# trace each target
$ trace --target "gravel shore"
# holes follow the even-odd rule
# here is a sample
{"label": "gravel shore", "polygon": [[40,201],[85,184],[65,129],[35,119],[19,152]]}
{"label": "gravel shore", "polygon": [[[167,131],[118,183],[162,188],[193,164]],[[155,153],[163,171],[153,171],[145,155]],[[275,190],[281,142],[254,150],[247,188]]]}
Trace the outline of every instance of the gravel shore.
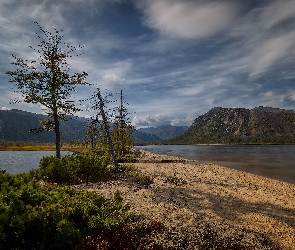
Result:
{"label": "gravel shore", "polygon": [[111,197],[116,190],[120,191],[125,203],[130,204],[135,220],[147,223],[154,221],[162,222],[166,230],[151,236],[153,241],[161,245],[166,249],[204,249],[206,244],[217,249],[295,249],[295,185],[212,164],[200,164],[181,158],[155,154],[143,151],[139,160],[135,163],[126,164],[136,169],[141,175],[148,176],[153,179],[153,183],[147,186],[124,178],[83,187],[89,190],[94,190],[107,197]]}

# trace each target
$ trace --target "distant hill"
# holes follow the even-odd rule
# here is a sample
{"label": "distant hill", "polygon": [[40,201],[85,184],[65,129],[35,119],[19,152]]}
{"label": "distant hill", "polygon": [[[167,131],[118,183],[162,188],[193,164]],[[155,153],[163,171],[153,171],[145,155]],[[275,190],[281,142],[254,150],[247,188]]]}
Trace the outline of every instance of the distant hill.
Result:
{"label": "distant hill", "polygon": [[[35,128],[41,127],[39,120],[46,120],[48,117],[45,115],[32,113],[24,111],[13,109],[15,110],[0,110],[0,140],[5,141],[15,141],[45,143],[55,142],[55,136],[54,131],[47,131],[41,132],[37,134],[29,133],[30,129]],[[62,141],[67,142],[73,141],[84,137],[86,131],[87,119],[79,117],[72,116],[68,116],[68,122],[61,122],[60,128],[62,135]]]}
{"label": "distant hill", "polygon": [[245,143],[243,144],[252,143],[262,144],[267,143],[281,144],[290,143],[295,143],[295,112],[291,110],[287,110],[267,107],[258,107],[250,110],[243,108],[227,108],[215,107],[203,115],[196,118],[191,126],[182,134],[177,137],[167,141],[170,144],[202,144],[219,143],[226,144]]}
{"label": "distant hill", "polygon": [[156,127],[142,128],[138,129],[138,131],[154,135],[158,137],[160,141],[161,140],[165,140],[173,138],[181,134],[188,129],[188,126],[179,126],[165,125],[161,125],[163,126]]}
{"label": "distant hill", "polygon": [[163,140],[155,135],[143,132],[138,130],[134,130],[133,133],[133,137],[134,141],[138,144],[140,144],[145,143],[143,144],[149,143],[158,142]]}
{"label": "distant hill", "polygon": [[[41,127],[39,121],[49,119],[46,115],[39,114],[13,109],[15,110],[0,110],[0,141],[11,141],[45,143],[53,143],[55,140],[55,136],[54,131],[47,131],[41,132],[37,134],[29,133],[30,129],[35,128]],[[88,119],[74,116],[68,116],[68,122],[61,122],[61,126],[60,128],[62,135],[62,141],[66,142],[75,141],[78,139],[83,139],[85,135],[86,131],[86,127],[89,122]],[[149,143],[158,142],[163,139],[156,135],[157,128],[153,128],[155,133],[146,133],[140,130],[133,130],[133,137],[136,143]],[[167,126],[168,132],[166,133],[172,135],[173,126]],[[160,130],[163,136],[165,132],[164,125]],[[177,135],[178,128],[175,129]]]}

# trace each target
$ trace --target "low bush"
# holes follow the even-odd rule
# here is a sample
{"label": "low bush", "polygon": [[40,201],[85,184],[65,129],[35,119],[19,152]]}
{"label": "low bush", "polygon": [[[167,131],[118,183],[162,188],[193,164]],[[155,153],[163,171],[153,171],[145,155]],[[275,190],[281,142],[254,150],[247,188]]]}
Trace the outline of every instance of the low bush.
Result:
{"label": "low bush", "polygon": [[78,250],[107,250],[105,249],[114,250],[143,250],[147,249],[152,250],[160,250],[164,249],[162,246],[154,242],[152,235],[157,235],[165,230],[164,223],[157,221],[152,221],[148,223],[141,223],[143,222],[135,223],[131,223],[117,229],[111,233],[107,231],[102,231],[88,238],[81,242],[77,249]]}
{"label": "low bush", "polygon": [[167,176],[164,181],[164,182],[168,183],[167,182],[173,185],[177,186],[186,185],[187,183],[187,181],[182,178],[174,176]]}
{"label": "low bush", "polygon": [[102,179],[106,173],[106,168],[108,163],[108,159],[101,155],[96,153],[86,153],[84,154],[75,154],[69,155],[59,158],[52,156],[43,157],[40,162],[39,167],[39,171],[35,172],[35,175],[47,182],[56,183],[76,184],[81,182],[98,181]]}
{"label": "low bush", "polygon": [[80,241],[100,231],[106,231],[110,232],[123,225],[129,219],[130,215],[128,212],[129,207],[122,204],[122,199],[118,191],[116,192],[113,199],[107,199],[94,192],[89,192],[76,190],[70,187],[62,187],[55,185],[43,185],[31,180],[28,174],[10,175],[4,172],[0,172],[0,249],[72,249],[79,244]]}

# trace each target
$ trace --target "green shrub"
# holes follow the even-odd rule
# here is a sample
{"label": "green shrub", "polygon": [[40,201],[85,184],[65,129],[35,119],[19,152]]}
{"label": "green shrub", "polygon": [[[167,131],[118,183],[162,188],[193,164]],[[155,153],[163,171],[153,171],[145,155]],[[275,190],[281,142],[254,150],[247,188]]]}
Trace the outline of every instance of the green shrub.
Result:
{"label": "green shrub", "polygon": [[107,159],[100,155],[95,153],[89,153],[85,154],[77,154],[69,155],[59,158],[52,156],[43,157],[40,162],[39,167],[39,173],[35,174],[46,181],[53,183],[61,183],[74,184],[82,182],[97,181],[103,178],[106,172],[107,163]]}
{"label": "green shrub", "polygon": [[173,176],[169,176],[165,178],[164,182],[169,183],[176,186],[186,185],[187,183],[187,181],[179,177]]}
{"label": "green shrub", "polygon": [[122,198],[118,192],[115,194],[113,199],[107,199],[94,192],[79,191],[69,187],[62,187],[54,185],[42,185],[31,180],[28,174],[12,175],[0,171],[0,249],[73,249],[82,240],[100,231],[111,231],[124,224],[130,216],[128,212],[129,207],[122,204]]}

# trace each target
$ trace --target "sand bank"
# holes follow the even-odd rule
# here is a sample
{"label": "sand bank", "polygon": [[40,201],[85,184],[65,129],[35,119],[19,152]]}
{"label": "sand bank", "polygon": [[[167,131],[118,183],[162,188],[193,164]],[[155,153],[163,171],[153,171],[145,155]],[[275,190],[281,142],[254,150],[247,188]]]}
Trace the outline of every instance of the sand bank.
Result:
{"label": "sand bank", "polygon": [[[167,230],[160,234],[154,235],[154,240],[159,242],[168,249],[196,249],[200,235],[200,229],[206,225],[210,225],[217,237],[240,242],[247,249],[276,249],[264,247],[265,241],[269,241],[281,247],[277,249],[295,249],[295,185],[212,164],[198,164],[181,158],[155,154],[143,151],[138,163],[129,164],[137,168],[140,173],[152,177],[155,182],[148,187],[126,180],[121,179],[100,184],[90,185],[86,188],[96,191],[108,197],[119,189],[125,202],[131,205],[131,210],[137,219],[144,221],[156,220],[162,222]],[[174,184],[168,181],[168,178],[176,180]]]}

